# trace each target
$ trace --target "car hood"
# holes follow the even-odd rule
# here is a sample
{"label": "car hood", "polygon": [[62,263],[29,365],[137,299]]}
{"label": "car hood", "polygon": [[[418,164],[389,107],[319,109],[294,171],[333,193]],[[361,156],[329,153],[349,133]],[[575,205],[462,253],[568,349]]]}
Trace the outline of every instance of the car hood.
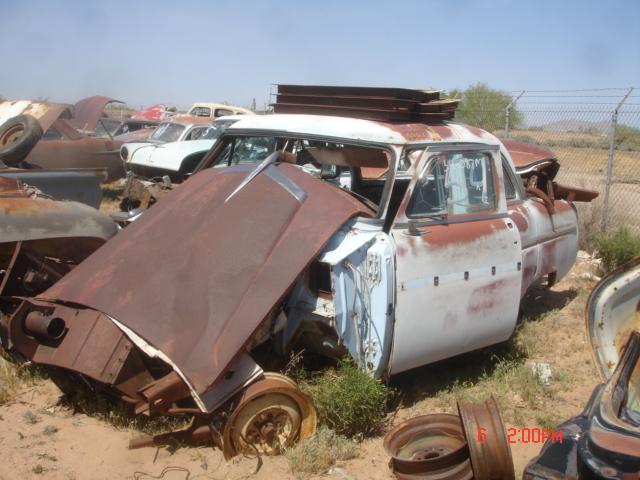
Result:
{"label": "car hood", "polygon": [[133,144],[129,150],[129,163],[137,165],[141,165],[175,171],[179,171],[182,161],[188,156],[197,153],[208,152],[217,140],[193,140],[191,141],[172,142],[163,144],[145,144],[141,143]]}
{"label": "car hood", "polygon": [[75,103],[73,117],[70,119],[70,123],[77,129],[85,131],[95,131],[99,120],[103,115],[104,109],[108,103],[124,103],[109,97],[99,96],[93,96],[81,100]]}
{"label": "car hood", "polygon": [[594,288],[587,302],[586,315],[587,329],[595,360],[603,379],[609,379],[619,361],[621,351],[628,341],[630,333],[634,330],[640,331],[640,256],[604,277]]}
{"label": "car hood", "polygon": [[308,175],[295,166],[287,164],[269,166],[233,195],[256,165],[203,170],[175,189],[137,220],[42,295],[42,299],[70,302],[103,312],[138,335],[169,358],[194,391],[201,394],[208,390],[250,339],[257,327],[276,309],[296,279],[338,229],[349,219],[358,215],[373,215],[368,208],[344,191]]}

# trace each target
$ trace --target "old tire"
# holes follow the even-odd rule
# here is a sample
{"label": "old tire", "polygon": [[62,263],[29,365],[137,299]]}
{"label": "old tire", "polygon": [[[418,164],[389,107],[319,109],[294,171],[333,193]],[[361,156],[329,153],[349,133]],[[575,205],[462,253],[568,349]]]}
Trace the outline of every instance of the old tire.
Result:
{"label": "old tire", "polygon": [[24,160],[43,135],[43,131],[38,121],[32,115],[19,115],[11,118],[0,127],[0,161],[9,166],[15,166]]}

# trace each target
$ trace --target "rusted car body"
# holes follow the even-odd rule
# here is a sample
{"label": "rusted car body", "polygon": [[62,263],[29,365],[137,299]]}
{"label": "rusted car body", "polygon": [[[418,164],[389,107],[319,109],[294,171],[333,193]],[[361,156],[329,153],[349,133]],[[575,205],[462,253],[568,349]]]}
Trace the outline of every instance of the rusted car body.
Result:
{"label": "rusted car body", "polygon": [[533,459],[525,470],[524,479],[636,479],[640,477],[640,257],[601,279],[591,293],[586,310],[586,325],[597,367],[604,382],[594,390],[582,414],[564,423],[556,429],[562,433],[562,442],[548,441],[544,446],[539,456]]}
{"label": "rusted car body", "polygon": [[26,146],[18,158],[12,156],[8,166],[3,164],[4,157],[0,152],[0,175],[6,178],[20,179],[24,184],[38,188],[41,192],[58,200],[70,200],[84,203],[95,208],[99,207],[102,197],[102,191],[99,184],[107,179],[107,173],[105,169],[98,168],[70,169],[41,169],[19,168],[15,167],[30,167],[23,161],[40,139],[43,132],[47,131],[58,119],[69,119],[72,115],[72,110],[70,106],[45,102],[15,101],[0,102],[0,132],[5,130],[5,126],[13,119],[23,116],[33,117],[39,126],[37,133],[16,131],[13,140],[17,139],[17,135],[34,134],[31,146]]}
{"label": "rusted car body", "polygon": [[[195,174],[50,289],[33,299],[15,298],[3,306],[4,344],[34,362],[75,370],[134,405],[137,412],[152,414],[191,412],[203,421],[196,425],[221,444],[229,455],[242,449],[242,433],[251,430],[252,443],[274,448],[274,435],[287,445],[313,421],[312,410],[291,384],[286,392],[275,389],[252,355],[263,347],[282,354],[299,345],[336,359],[349,353],[371,375],[386,376],[508,339],[515,328],[521,297],[534,282],[557,280],[568,272],[576,258],[578,241],[576,213],[568,194],[541,190],[543,172],[526,181],[531,195],[516,172],[509,150],[494,136],[477,128],[442,121],[439,115],[416,113],[423,122],[387,122],[320,115],[283,114],[247,117],[230,126],[200,163]],[[261,405],[281,418],[285,431],[261,415],[254,389],[271,394]],[[437,103],[429,107],[450,115],[450,102],[437,100],[433,92],[408,92]],[[223,428],[209,426],[225,411]],[[45,334],[52,324],[56,335]]]}
{"label": "rusted car body", "polygon": [[35,295],[41,292],[61,278],[116,233],[117,227],[109,218],[96,210],[80,203],[67,201],[63,202],[41,196],[38,190],[25,185],[18,179],[0,176],[0,296],[21,295]]}
{"label": "rusted car body", "polygon": [[90,97],[73,106],[43,102],[17,101],[7,101],[0,103],[0,121],[19,115],[30,115],[36,118],[40,124],[44,133],[41,139],[29,152],[20,165],[21,168],[32,169],[105,168],[107,172],[107,180],[111,181],[124,176],[124,170],[119,155],[120,141],[115,141],[110,138],[97,138],[86,133],[94,134],[96,129],[104,115],[105,104],[115,101],[106,97]]}
{"label": "rusted car body", "polygon": [[25,159],[25,164],[28,168],[51,169],[78,168],[105,168],[107,172],[107,181],[113,181],[125,176],[125,172],[119,154],[120,142],[106,138],[94,137],[82,134],[77,130],[65,119],[59,118],[49,128],[42,139],[33,149]]}

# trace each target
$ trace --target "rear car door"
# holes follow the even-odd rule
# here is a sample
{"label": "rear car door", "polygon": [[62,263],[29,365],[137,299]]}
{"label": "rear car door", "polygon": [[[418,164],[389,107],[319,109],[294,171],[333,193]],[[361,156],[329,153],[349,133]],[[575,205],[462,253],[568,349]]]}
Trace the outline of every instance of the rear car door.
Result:
{"label": "rear car door", "polygon": [[520,299],[522,258],[519,232],[507,212],[501,162],[497,146],[471,144],[467,145],[444,145],[424,152],[398,211],[391,233],[396,245],[397,258],[396,289],[397,300],[395,312],[394,342],[390,366],[392,374],[506,340],[512,333],[516,323]]}

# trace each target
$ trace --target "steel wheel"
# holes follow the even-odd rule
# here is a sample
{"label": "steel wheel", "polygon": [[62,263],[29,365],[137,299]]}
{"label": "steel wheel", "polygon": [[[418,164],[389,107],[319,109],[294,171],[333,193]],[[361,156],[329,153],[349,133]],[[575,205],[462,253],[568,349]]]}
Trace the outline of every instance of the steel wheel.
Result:
{"label": "steel wheel", "polygon": [[258,453],[268,455],[276,455],[299,439],[309,438],[316,432],[317,416],[315,408],[309,397],[301,391],[291,379],[279,374],[265,372],[264,378],[252,384],[244,390],[237,400],[236,407],[230,415],[223,432],[224,456],[228,459],[239,453]]}
{"label": "steel wheel", "polygon": [[252,453],[256,450],[261,454],[274,455],[281,453],[297,439],[301,423],[301,414],[295,401],[288,396],[278,393],[264,395],[245,404],[235,418],[232,428],[231,438],[238,452]]}

